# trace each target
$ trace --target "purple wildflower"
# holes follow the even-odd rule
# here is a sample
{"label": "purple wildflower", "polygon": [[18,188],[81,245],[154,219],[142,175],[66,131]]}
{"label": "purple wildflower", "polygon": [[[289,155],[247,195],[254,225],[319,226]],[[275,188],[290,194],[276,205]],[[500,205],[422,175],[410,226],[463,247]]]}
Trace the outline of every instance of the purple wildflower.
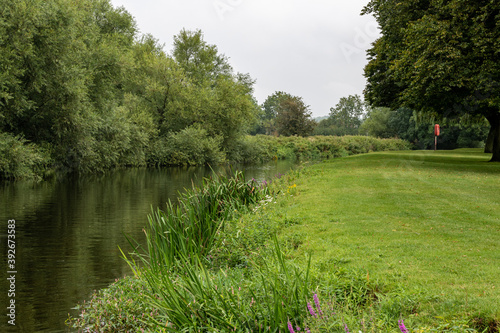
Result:
{"label": "purple wildflower", "polygon": [[322,318],[323,315],[323,312],[321,310],[320,304],[317,294],[314,294],[313,298],[317,309],[319,314]]}
{"label": "purple wildflower", "polygon": [[316,317],[317,317],[317,315],[314,310],[311,304],[308,301],[307,306],[307,307],[311,316]]}
{"label": "purple wildflower", "polygon": [[307,327],[306,329],[306,333],[311,333],[311,332]]}
{"label": "purple wildflower", "polygon": [[350,333],[348,328],[347,324],[343,324],[345,325],[345,331],[346,333]]}
{"label": "purple wildflower", "polygon": [[399,327],[402,333],[409,333],[408,329],[405,327],[403,319],[402,319],[398,321]]}
{"label": "purple wildflower", "polygon": [[288,328],[290,333],[295,333],[295,332],[291,323],[292,322],[288,322]]}

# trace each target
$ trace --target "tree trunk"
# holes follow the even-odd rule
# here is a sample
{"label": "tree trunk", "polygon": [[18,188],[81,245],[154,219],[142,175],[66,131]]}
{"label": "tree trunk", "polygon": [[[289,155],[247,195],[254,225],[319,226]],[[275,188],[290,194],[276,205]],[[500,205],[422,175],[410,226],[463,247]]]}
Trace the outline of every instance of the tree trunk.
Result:
{"label": "tree trunk", "polygon": [[488,135],[485,145],[484,153],[491,153],[493,152],[494,134],[494,130],[493,126],[490,126],[489,134]]}
{"label": "tree trunk", "polygon": [[496,112],[487,117],[488,120],[491,126],[490,131],[490,133],[488,137],[489,142],[490,136],[492,137],[491,141],[492,141],[491,151],[493,155],[490,161],[493,162],[500,162],[500,112]]}

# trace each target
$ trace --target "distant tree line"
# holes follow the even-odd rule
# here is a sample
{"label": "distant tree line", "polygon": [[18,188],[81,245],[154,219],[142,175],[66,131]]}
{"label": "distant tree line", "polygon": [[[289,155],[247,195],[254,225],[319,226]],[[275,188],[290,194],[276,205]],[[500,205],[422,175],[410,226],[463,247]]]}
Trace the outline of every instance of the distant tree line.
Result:
{"label": "distant tree line", "polygon": [[366,135],[381,138],[398,138],[411,142],[415,149],[431,149],[434,145],[433,127],[438,122],[442,128],[438,146],[442,149],[473,148],[484,147],[489,128],[487,120],[483,117],[474,117],[466,115],[460,118],[453,118],[449,119],[435,116],[403,107],[395,110],[383,107],[373,107],[362,101],[361,97],[357,95],[340,98],[339,104],[330,109],[329,117],[319,122],[313,131],[313,135]]}

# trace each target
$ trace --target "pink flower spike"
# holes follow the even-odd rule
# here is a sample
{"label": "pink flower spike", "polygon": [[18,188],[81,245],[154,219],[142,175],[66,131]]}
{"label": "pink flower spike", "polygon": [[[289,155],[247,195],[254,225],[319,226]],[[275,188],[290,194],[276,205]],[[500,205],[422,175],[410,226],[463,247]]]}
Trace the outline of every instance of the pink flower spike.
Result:
{"label": "pink flower spike", "polygon": [[307,307],[311,316],[316,317],[317,317],[317,316],[311,304],[308,301],[307,306]]}
{"label": "pink flower spike", "polygon": [[409,333],[408,329],[405,327],[403,319],[402,319],[398,321],[399,327],[402,333]]}
{"label": "pink flower spike", "polygon": [[313,298],[317,309],[320,316],[321,316],[322,318],[323,314],[321,310],[320,304],[317,294],[314,294]]}

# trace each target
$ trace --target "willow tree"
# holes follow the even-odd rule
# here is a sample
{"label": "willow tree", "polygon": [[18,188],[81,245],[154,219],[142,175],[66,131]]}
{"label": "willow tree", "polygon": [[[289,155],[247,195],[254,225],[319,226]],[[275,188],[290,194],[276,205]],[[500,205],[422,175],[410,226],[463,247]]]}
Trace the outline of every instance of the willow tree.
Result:
{"label": "willow tree", "polygon": [[93,171],[121,164],[133,164],[124,158],[138,146],[129,135],[134,124],[123,117],[117,109],[121,102],[129,63],[128,55],[137,32],[132,16],[122,8],[114,8],[108,0],[86,0],[82,1],[62,0],[20,0],[16,1],[0,0],[0,131],[25,138],[33,143],[48,148],[57,166],[63,169]]}
{"label": "willow tree", "polygon": [[485,117],[491,126],[487,144],[493,154],[491,161],[500,161],[500,63],[498,59],[500,52],[500,2],[487,0],[470,1],[452,0],[371,0],[362,13],[374,15],[380,26],[382,35],[368,52],[369,62],[365,68],[365,75],[368,81],[364,96],[372,105],[390,107],[394,109],[404,106],[449,118],[467,115]]}
{"label": "willow tree", "polygon": [[256,119],[258,110],[253,98],[253,85],[255,81],[249,75],[235,72],[224,54],[220,53],[216,45],[207,43],[201,30],[192,31],[183,29],[178,35],[174,36],[174,48],[172,52],[173,58],[178,66],[183,70],[190,85],[192,99],[185,106],[187,125],[198,124],[202,126],[211,137],[222,137],[222,148],[229,152],[234,150],[238,141],[249,129]]}

